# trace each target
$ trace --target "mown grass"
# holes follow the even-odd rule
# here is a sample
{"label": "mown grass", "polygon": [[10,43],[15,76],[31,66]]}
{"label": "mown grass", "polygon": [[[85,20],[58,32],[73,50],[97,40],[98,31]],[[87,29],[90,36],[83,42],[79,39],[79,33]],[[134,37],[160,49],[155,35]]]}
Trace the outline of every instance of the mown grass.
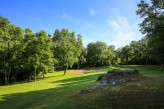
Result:
{"label": "mown grass", "polygon": [[69,103],[69,96],[76,92],[77,92],[83,88],[88,86],[92,84],[96,79],[98,75],[95,73],[83,75],[74,75],[72,74],[73,70],[68,70],[67,74],[64,76],[63,77],[63,72],[59,72],[47,74],[45,78],[44,79],[40,79],[35,82],[20,83],[13,85],[4,86],[0,86],[0,109],[34,109],[38,108],[45,109],[62,109],[75,108],[72,106],[74,105]]}
{"label": "mown grass", "polygon": [[[90,105],[92,109],[164,109],[164,72],[160,70],[160,66],[127,66],[129,67],[123,66],[116,66],[112,68],[123,69],[137,69],[140,71],[141,75],[140,80],[128,82],[129,83],[124,83],[119,85],[111,86],[103,86],[97,83],[91,87],[85,89],[87,93],[77,93],[72,97],[74,102],[75,101],[80,104],[82,103],[86,105]],[[75,98],[77,97],[78,99]]]}
{"label": "mown grass", "polygon": [[[119,109],[159,109],[163,109],[164,107],[162,102],[164,102],[164,87],[163,88],[164,80],[164,72],[160,71],[159,66],[128,66],[130,67],[122,66],[112,67],[102,67],[89,70],[87,74],[83,74],[77,75],[72,74],[73,70],[68,70],[67,75],[63,77],[63,72],[59,72],[47,74],[44,79],[39,78],[37,82],[33,82],[21,83],[13,85],[4,86],[0,86],[0,109],[78,109],[114,109],[112,108]],[[145,77],[141,78],[141,80],[127,83],[114,86],[101,86],[96,80],[98,76],[113,68],[130,69],[138,69]],[[80,93],[80,90],[89,90],[89,93],[84,94]]]}

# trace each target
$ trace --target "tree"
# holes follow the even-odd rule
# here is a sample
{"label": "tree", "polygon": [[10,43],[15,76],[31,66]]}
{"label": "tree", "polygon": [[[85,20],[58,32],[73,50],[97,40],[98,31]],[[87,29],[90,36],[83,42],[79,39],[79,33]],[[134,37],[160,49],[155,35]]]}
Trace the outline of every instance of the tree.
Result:
{"label": "tree", "polygon": [[76,37],[75,32],[72,32],[69,37],[70,42],[69,45],[70,46],[69,51],[72,51],[73,55],[73,61],[72,59],[73,62],[71,63],[77,63],[78,61],[78,52],[77,52],[79,48],[77,46]]}
{"label": "tree", "polygon": [[51,53],[52,42],[51,38],[47,35],[46,31],[43,30],[41,31],[36,35],[38,39],[38,45],[39,49],[38,47],[39,61],[38,71],[39,73],[41,72],[44,78],[44,74],[50,71],[52,72],[53,70],[54,62],[54,58],[52,52]]}
{"label": "tree", "polygon": [[0,72],[4,77],[2,81],[3,81],[3,84],[7,84],[8,83],[7,78],[7,74],[8,66],[9,66],[7,61],[5,60],[7,60],[8,52],[8,47],[9,39],[10,39],[8,31],[9,31],[9,27],[10,23],[8,19],[1,16],[0,17],[0,61],[1,59],[0,64],[0,70],[1,68]]}
{"label": "tree", "polygon": [[144,61],[145,59],[145,65],[149,64],[148,63],[148,59],[149,60],[151,56],[150,47],[148,45],[148,38],[147,37],[143,37],[140,41],[139,39],[139,44],[140,42],[142,50],[141,53],[141,57]]}
{"label": "tree", "polygon": [[78,70],[80,67],[80,65],[86,61],[84,57],[84,51],[85,53],[82,40],[82,36],[79,34],[78,33],[77,41],[76,50],[77,48],[76,52],[75,52],[78,59],[77,63],[78,65]]}
{"label": "tree", "polygon": [[75,61],[74,45],[73,44],[73,43],[69,40],[73,38],[70,38],[70,32],[66,29],[62,29],[61,31],[57,30],[55,30],[55,32],[53,36],[54,46],[54,55],[56,58],[58,62],[58,65],[62,66],[64,69],[64,75],[65,75],[68,68],[68,67],[72,67]]}
{"label": "tree", "polygon": [[132,56],[131,52],[132,54],[131,49],[132,48],[128,45],[126,45],[126,46],[122,48],[121,55],[122,53],[122,58],[126,59],[126,63],[128,67],[129,60],[132,59],[130,57]]}
{"label": "tree", "polygon": [[[11,79],[15,81],[16,77],[15,76],[19,73],[21,68],[20,67],[22,64],[22,53],[24,50],[24,45],[22,45],[23,43],[22,38],[23,40],[23,29],[20,27],[14,25],[10,25],[9,30],[10,41],[8,43],[8,60],[9,64],[7,65],[9,65],[8,76],[8,82],[10,78],[10,81]],[[11,75],[12,72],[12,77],[9,76],[11,76]]]}
{"label": "tree", "polygon": [[115,62],[116,65],[121,64],[122,64],[121,52],[122,48],[119,48],[115,50],[115,58],[116,64]]}
{"label": "tree", "polygon": [[91,64],[91,66],[95,66],[94,67],[97,65],[101,66],[105,63],[106,57],[107,46],[106,43],[98,41],[95,43],[89,43],[87,46],[87,62]]}
{"label": "tree", "polygon": [[161,64],[161,68],[163,68],[164,56],[164,47],[163,49],[164,41],[164,30],[163,32],[164,26],[164,14],[163,16],[164,8],[164,4],[163,0],[151,0],[151,4],[146,3],[144,0],[140,0],[142,1],[138,4],[138,8],[139,8],[136,12],[140,17],[144,19],[140,24],[141,30],[142,33],[145,34],[149,41],[148,46],[153,50],[151,50],[153,55],[154,53],[156,56],[157,62],[158,60]]}
{"label": "tree", "polygon": [[80,63],[77,65],[80,65],[85,62],[86,52],[84,49],[81,35],[76,36],[75,32],[70,33],[67,29],[63,29],[60,31],[56,29],[52,39],[51,35],[46,33],[46,31],[42,30],[41,31],[37,33],[33,33],[31,29],[29,28],[28,28],[24,30],[20,27],[15,25],[10,24],[9,20],[8,19],[1,16],[0,17],[0,84],[6,84],[17,81],[20,81],[32,79],[33,79],[35,82],[38,75],[42,75],[44,78],[44,74],[49,72],[53,72],[55,68],[64,68],[64,75],[65,75],[68,68],[73,66],[75,64]]}
{"label": "tree", "polygon": [[[20,27],[13,25],[10,24],[7,18],[0,17],[0,35],[1,33],[0,40],[0,44],[1,48],[0,50],[1,54],[0,57],[2,61],[0,62],[1,66],[1,69],[4,69],[0,71],[2,73],[4,73],[4,84],[10,83],[8,82],[11,81],[15,80],[15,75],[17,74],[16,70],[19,70],[19,67],[21,63],[22,52],[24,48],[23,49],[22,43],[23,33],[23,29]],[[11,74],[12,72],[12,76]]]}
{"label": "tree", "polygon": [[52,41],[50,37],[48,37],[47,33],[43,30],[38,33],[34,34],[30,29],[26,29],[25,42],[27,39],[27,46],[25,50],[26,50],[26,56],[25,54],[26,60],[26,67],[29,71],[33,72],[32,75],[34,76],[34,80],[36,81],[36,77],[41,73],[43,76],[44,78],[44,74],[50,71],[51,70],[52,72],[54,65],[54,59],[53,55],[51,51],[52,43]]}
{"label": "tree", "polygon": [[[40,56],[39,52],[39,48],[38,37],[36,37],[36,36],[30,29],[26,29],[25,32],[26,33],[25,36],[25,41],[27,45],[25,49],[25,53],[24,53],[25,55],[24,56],[26,57],[25,62],[25,66],[27,70],[27,72],[32,72],[28,75],[31,76],[32,76],[33,74],[34,80],[35,82],[36,80],[36,76],[38,75],[36,75],[39,64],[39,54]],[[31,78],[33,77],[29,77]]]}
{"label": "tree", "polygon": [[131,41],[130,45],[132,52],[131,50],[131,55],[132,57],[131,58],[132,64],[143,64],[141,63],[142,59],[143,51],[142,53],[143,49],[143,47],[139,41]]}
{"label": "tree", "polygon": [[105,57],[104,62],[107,64],[105,65],[110,65],[115,64],[114,60],[115,56],[115,46],[112,45],[108,47],[106,52],[105,53],[106,56]]}
{"label": "tree", "polygon": [[87,52],[86,54],[86,49],[84,49],[78,58],[78,68],[79,70],[80,66],[84,65],[86,62],[86,58]]}

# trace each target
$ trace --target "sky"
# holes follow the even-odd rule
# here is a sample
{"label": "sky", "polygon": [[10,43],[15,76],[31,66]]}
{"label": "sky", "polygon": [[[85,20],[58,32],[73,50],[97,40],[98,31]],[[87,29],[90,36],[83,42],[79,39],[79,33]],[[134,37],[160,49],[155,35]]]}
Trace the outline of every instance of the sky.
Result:
{"label": "sky", "polygon": [[133,40],[138,41],[143,37],[139,30],[141,28],[137,25],[143,20],[138,16],[136,15],[137,5],[141,0],[0,0],[0,15],[9,19],[11,23],[21,27],[24,29],[29,28],[33,30],[33,32],[38,32],[41,30],[46,30],[49,34],[53,35],[55,29],[59,29],[66,28],[71,32],[75,32],[77,36],[77,34],[81,34],[83,38],[83,42],[84,46],[91,42],[101,41],[107,43],[107,45],[115,45],[116,48],[122,47],[128,44]]}

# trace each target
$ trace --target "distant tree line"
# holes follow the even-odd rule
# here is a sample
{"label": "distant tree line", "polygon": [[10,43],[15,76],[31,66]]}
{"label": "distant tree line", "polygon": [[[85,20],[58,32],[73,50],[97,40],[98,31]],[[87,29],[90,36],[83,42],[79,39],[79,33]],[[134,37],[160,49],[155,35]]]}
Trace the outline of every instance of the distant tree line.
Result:
{"label": "distant tree line", "polygon": [[81,34],[76,35],[75,32],[69,32],[68,29],[64,29],[60,30],[56,29],[54,32],[53,36],[47,33],[43,30],[37,33],[35,33],[29,28],[23,30],[21,27],[11,24],[7,18],[0,16],[0,84],[3,85],[16,82],[17,81],[32,80],[36,81],[36,77],[40,76],[44,77],[46,73],[52,72],[60,70],[64,70],[64,76],[68,68],[93,67],[105,66],[114,65],[138,65],[161,64],[161,68],[163,69],[164,57],[164,13],[163,14],[164,6],[164,2],[161,0],[152,0],[151,4],[146,3],[142,0],[138,5],[137,15],[141,16],[144,20],[140,25],[142,33],[146,35],[140,41],[133,41],[129,44],[116,50],[114,45],[109,46],[105,43],[100,41],[94,42],[89,43],[86,48],[84,48]]}

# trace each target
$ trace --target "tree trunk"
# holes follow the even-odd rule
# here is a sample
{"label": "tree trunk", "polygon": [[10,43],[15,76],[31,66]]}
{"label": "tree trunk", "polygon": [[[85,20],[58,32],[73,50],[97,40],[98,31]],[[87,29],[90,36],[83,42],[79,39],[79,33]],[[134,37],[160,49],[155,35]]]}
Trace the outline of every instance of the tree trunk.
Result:
{"label": "tree trunk", "polygon": [[7,80],[8,82],[10,78],[11,68],[11,64],[9,70]]}
{"label": "tree trunk", "polygon": [[161,70],[163,70],[163,62],[161,62]]}
{"label": "tree trunk", "polygon": [[127,58],[127,68],[128,66],[128,56]]}
{"label": "tree trunk", "polygon": [[34,80],[36,83],[36,70],[35,68],[34,76]]}
{"label": "tree trunk", "polygon": [[8,84],[7,77],[6,69],[4,69],[4,83],[5,85]]}
{"label": "tree trunk", "polygon": [[66,66],[64,71],[64,75],[66,75],[67,70],[67,66]]}
{"label": "tree trunk", "polygon": [[101,66],[103,66],[103,61],[101,61]]}
{"label": "tree trunk", "polygon": [[142,65],[141,58],[140,60],[140,65]]}
{"label": "tree trunk", "polygon": [[[7,84],[8,84],[7,77],[6,68],[4,68],[4,85]],[[5,60],[4,58],[4,62],[5,64]]]}
{"label": "tree trunk", "polygon": [[79,63],[78,61],[78,70],[80,68]]}
{"label": "tree trunk", "polygon": [[147,58],[146,60],[146,66],[147,64]]}
{"label": "tree trunk", "polygon": [[45,77],[45,75],[44,77],[45,71],[42,72],[43,79]]}

